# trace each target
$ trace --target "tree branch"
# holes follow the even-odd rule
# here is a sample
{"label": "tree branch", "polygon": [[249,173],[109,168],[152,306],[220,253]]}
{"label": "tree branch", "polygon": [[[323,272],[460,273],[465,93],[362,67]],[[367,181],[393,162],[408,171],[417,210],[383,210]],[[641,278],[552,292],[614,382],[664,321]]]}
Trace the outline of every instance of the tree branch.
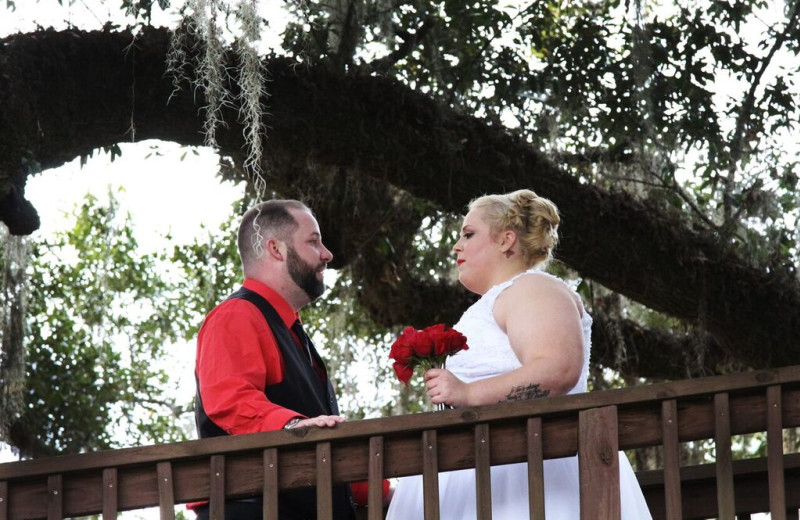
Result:
{"label": "tree branch", "polygon": [[605,315],[597,309],[593,309],[592,344],[591,362],[593,366],[606,367],[616,371],[626,378],[644,378],[652,380],[678,380],[705,376],[732,371],[736,363],[713,338],[705,334],[695,337],[689,335],[677,337],[669,332],[646,328],[630,320],[613,318]]}
{"label": "tree branch", "polygon": [[725,186],[725,195],[723,232],[729,230],[734,224],[736,217],[731,215],[730,205],[727,201],[732,193],[736,176],[736,172],[742,155],[742,141],[745,129],[755,104],[756,92],[767,69],[775,56],[786,40],[790,32],[794,30],[800,18],[800,0],[795,0],[791,15],[780,34],[775,39],[766,57],[759,62],[759,67],[755,74],[747,94],[738,115],[734,135],[730,144],[731,156]]}
{"label": "tree branch", "polygon": [[366,70],[371,73],[384,74],[390,71],[391,67],[409,55],[424,39],[428,33],[436,23],[436,19],[432,17],[428,17],[418,29],[413,33],[401,35],[403,42],[396,50],[385,56],[372,61],[365,66]]}

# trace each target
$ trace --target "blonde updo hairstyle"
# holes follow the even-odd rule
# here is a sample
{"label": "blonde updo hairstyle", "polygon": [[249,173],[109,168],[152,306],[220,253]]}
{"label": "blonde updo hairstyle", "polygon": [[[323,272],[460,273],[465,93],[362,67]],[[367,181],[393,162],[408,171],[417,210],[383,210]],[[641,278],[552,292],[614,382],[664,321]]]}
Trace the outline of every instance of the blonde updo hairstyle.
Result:
{"label": "blonde updo hairstyle", "polygon": [[483,211],[483,219],[489,226],[493,236],[508,230],[515,231],[520,245],[523,258],[528,268],[544,264],[552,258],[552,253],[558,242],[558,235],[557,231],[560,219],[556,206],[549,200],[539,196],[531,190],[524,189],[505,194],[486,195],[473,200],[469,205],[469,211],[479,209]]}

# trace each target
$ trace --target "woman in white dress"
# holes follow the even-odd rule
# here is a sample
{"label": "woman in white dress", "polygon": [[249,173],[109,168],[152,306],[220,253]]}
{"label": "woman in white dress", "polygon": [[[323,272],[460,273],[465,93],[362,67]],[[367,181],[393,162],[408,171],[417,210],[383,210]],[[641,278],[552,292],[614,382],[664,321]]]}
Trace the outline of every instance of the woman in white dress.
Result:
{"label": "woman in white dress", "polygon": [[[585,310],[578,295],[560,279],[537,270],[548,261],[557,242],[558,212],[553,203],[529,190],[520,190],[508,194],[483,196],[473,201],[464,220],[460,238],[453,249],[456,254],[460,281],[467,289],[483,296],[465,312],[455,327],[467,337],[469,348],[448,359],[447,369],[430,369],[425,375],[427,392],[433,403],[461,407],[545,397],[586,391],[591,341],[591,318]],[[545,515],[548,520],[578,520],[580,516],[578,462],[577,456],[544,461]],[[491,467],[492,515],[493,520],[515,520],[530,518],[527,485],[527,465],[523,463]],[[439,478],[441,520],[467,520],[476,518],[475,473],[472,469],[441,473]],[[389,508],[387,520],[411,520],[423,518],[422,476],[401,478]],[[621,511],[623,520],[647,520],[651,517],[635,476],[626,457],[620,452]]]}

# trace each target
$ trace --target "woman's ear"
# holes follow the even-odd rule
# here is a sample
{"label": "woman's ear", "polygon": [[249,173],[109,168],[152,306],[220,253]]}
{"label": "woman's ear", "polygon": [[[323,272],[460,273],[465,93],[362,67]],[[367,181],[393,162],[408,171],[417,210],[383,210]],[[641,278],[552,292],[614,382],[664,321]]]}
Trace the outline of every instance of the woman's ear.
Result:
{"label": "woman's ear", "polygon": [[517,240],[516,233],[512,230],[507,230],[501,233],[501,240],[500,244],[501,248],[501,252],[505,253],[505,252],[510,250],[515,244]]}

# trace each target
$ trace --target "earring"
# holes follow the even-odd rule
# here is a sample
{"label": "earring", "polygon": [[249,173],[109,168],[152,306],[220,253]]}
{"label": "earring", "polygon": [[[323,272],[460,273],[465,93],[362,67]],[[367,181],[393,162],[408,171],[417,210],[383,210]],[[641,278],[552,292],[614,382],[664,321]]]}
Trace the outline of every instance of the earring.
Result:
{"label": "earring", "polygon": [[504,254],[506,258],[509,258],[514,255],[515,252],[512,250],[507,250]]}

